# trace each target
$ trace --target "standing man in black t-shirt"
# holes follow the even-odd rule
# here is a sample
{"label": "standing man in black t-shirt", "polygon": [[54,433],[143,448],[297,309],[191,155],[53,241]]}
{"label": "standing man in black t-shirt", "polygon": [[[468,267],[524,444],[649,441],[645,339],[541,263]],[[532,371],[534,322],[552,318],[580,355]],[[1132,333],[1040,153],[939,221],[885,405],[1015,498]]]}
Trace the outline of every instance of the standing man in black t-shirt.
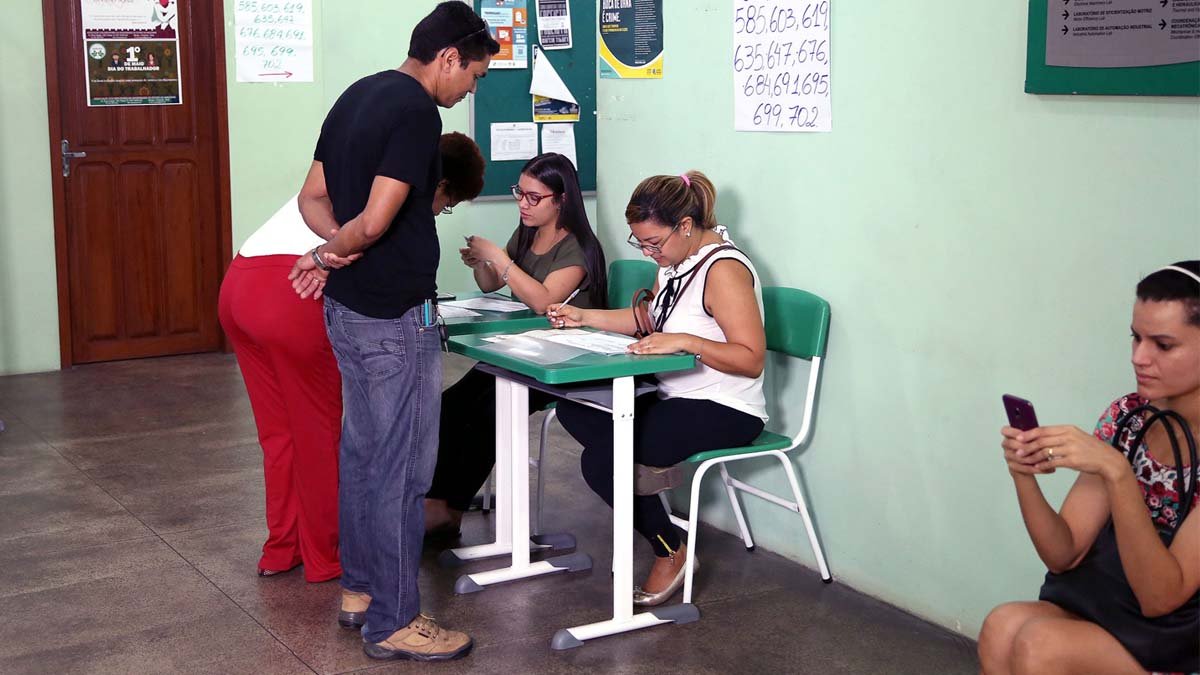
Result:
{"label": "standing man in black t-shirt", "polygon": [[441,175],[439,148],[441,123],[438,106],[450,108],[475,89],[499,48],[484,22],[465,2],[450,0],[440,4],[413,30],[407,60],[399,68],[368,76],[349,86],[324,120],[311,168],[299,196],[300,210],[309,227],[322,236],[337,235],[298,260],[291,276],[303,296],[324,286],[326,326],[343,380],[344,419],[340,445],[339,528],[342,598],[339,624],[362,629],[366,655],[380,659],[445,660],[464,655],[473,644],[465,633],[444,629],[421,613],[417,579],[423,542],[423,502],[436,462],[442,378],[439,329],[429,303],[436,295],[436,273],[440,255],[431,203]]}

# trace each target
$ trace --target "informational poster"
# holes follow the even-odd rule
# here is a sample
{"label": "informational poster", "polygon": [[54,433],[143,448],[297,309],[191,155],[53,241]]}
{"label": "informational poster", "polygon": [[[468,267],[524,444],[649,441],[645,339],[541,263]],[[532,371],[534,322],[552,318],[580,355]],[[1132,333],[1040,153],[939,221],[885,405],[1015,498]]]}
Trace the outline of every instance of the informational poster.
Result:
{"label": "informational poster", "polygon": [[81,0],[81,18],[85,56],[87,103],[89,107],[144,105],[182,105],[181,66],[178,35],[178,8],[176,0]]}
{"label": "informational poster", "polygon": [[547,50],[568,49],[572,47],[572,38],[570,16],[570,0],[536,0],[536,12],[538,31],[538,40],[542,48]]}
{"label": "informational poster", "polygon": [[491,161],[529,160],[538,154],[538,133],[537,124],[530,122],[524,123],[491,123],[490,128]]}
{"label": "informational poster", "polygon": [[235,50],[237,82],[314,82],[313,52],[312,5],[315,0],[292,1],[282,0],[234,0],[235,20]]}
{"label": "informational poster", "polygon": [[533,121],[538,122],[578,122],[580,117],[580,106],[543,51],[535,45],[533,52],[533,70],[529,92],[533,98]]}
{"label": "informational poster", "polygon": [[600,77],[611,79],[661,79],[663,75],[664,48],[662,14],[663,0],[602,0],[599,15],[599,58]]}
{"label": "informational poster", "polygon": [[1200,0],[1074,0],[1068,3],[1049,2],[1046,30],[1046,65],[1053,66],[1114,68],[1164,65],[1196,61],[1200,61]]}
{"label": "informational poster", "polygon": [[480,15],[488,24],[491,36],[500,44],[500,52],[491,59],[490,68],[505,69],[522,69],[528,67],[528,23],[527,0],[481,0]]}
{"label": "informational poster", "polygon": [[735,130],[741,131],[812,132],[827,132],[831,130],[830,88],[830,0],[733,0],[733,47],[732,57]]}

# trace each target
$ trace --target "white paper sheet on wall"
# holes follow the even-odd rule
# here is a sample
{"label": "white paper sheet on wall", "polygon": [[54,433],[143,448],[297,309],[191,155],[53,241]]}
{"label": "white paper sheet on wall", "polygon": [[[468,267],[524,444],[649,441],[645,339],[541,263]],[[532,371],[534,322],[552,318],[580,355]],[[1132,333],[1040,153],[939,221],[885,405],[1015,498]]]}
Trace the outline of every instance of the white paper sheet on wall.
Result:
{"label": "white paper sheet on wall", "polygon": [[567,156],[578,171],[578,165],[574,129],[574,125],[569,123],[559,123],[555,124],[542,124],[542,153],[555,152]]}
{"label": "white paper sheet on wall", "polygon": [[526,160],[535,157],[538,153],[538,144],[537,125],[533,123],[494,123],[490,124],[491,142],[491,161]]}
{"label": "white paper sheet on wall", "polygon": [[769,0],[764,3],[754,4],[733,0],[733,39],[734,47],[732,63],[735,131],[799,132],[827,132],[831,130],[831,88],[830,59],[831,49],[830,0]]}

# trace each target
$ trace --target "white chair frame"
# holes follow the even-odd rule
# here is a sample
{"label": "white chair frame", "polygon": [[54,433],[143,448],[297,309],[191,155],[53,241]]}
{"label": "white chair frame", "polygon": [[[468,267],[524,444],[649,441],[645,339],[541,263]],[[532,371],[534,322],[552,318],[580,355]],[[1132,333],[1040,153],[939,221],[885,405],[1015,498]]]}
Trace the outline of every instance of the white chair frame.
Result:
{"label": "white chair frame", "polygon": [[[808,442],[815,408],[815,401],[822,361],[821,357],[813,356],[807,386],[804,416],[800,430],[787,448],[708,459],[699,464],[691,482],[689,518],[698,518],[700,485],[707,471],[713,466],[719,466],[723,483],[747,550],[752,551],[755,546],[737,495],[738,490],[753,495],[791,511],[800,514],[823,581],[831,584],[832,579],[824,553],[817,537],[812,520],[793,467],[787,453]],[[792,492],[792,500],[788,500],[755,487],[730,476],[725,466],[728,462],[771,456],[779,460],[788,478]],[[689,520],[674,515],[665,491],[660,496],[673,524],[687,531],[687,554],[683,603],[688,604],[692,602],[697,534],[698,529]]]}

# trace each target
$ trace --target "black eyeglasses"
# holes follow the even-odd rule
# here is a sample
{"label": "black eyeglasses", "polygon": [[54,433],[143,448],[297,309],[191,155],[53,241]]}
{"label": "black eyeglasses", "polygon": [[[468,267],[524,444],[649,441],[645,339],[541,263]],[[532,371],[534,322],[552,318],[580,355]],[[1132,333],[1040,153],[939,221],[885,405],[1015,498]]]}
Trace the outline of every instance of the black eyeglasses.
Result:
{"label": "black eyeglasses", "polygon": [[523,199],[527,200],[530,206],[537,206],[541,200],[553,196],[553,194],[541,194],[533,192],[528,192],[521,189],[519,185],[513,184],[510,189],[515,200],[519,202]]}
{"label": "black eyeglasses", "polygon": [[679,224],[676,224],[666,236],[656,244],[646,244],[637,239],[631,232],[627,239],[627,243],[634,248],[657,255],[662,253],[662,247],[666,242],[679,228]]}

